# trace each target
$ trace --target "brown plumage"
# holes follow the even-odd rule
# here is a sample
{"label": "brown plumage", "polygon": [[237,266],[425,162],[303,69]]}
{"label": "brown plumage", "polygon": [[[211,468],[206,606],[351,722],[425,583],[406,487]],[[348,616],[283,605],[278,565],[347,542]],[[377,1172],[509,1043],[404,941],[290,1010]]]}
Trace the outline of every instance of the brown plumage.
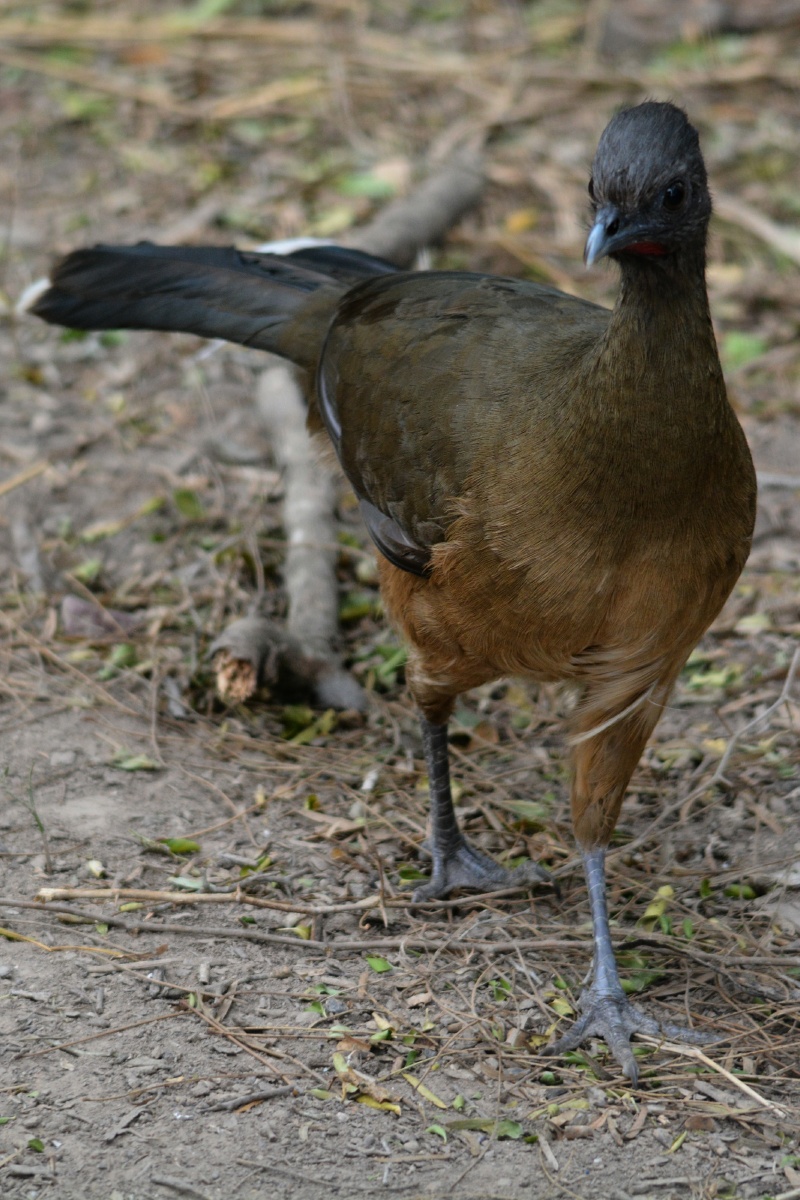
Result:
{"label": "brown plumage", "polygon": [[710,197],[696,133],[680,109],[650,102],[616,115],[600,140],[590,183],[594,222],[587,244],[587,262],[609,254],[621,264],[622,286],[613,312],[532,283],[461,272],[398,273],[379,260],[337,249],[303,251],[284,259],[229,250],[99,247],[71,255],[56,269],[52,288],[33,309],[45,319],[86,328],[129,326],[186,330],[271,349],[304,366],[316,380],[309,424],[327,430],[381,553],[381,587],[387,610],[409,644],[408,684],[419,708],[431,784],[433,877],[417,894],[422,900],[462,886],[497,887],[542,876],[535,867],[507,873],[469,845],[457,828],[449,790],[446,726],[458,693],[503,675],[566,681],[577,686],[580,700],[569,721],[573,763],[572,814],[587,873],[595,934],[594,980],[582,999],[583,1017],[555,1049],[573,1046],[590,1033],[602,1034],[630,1077],[637,1077],[629,1036],[660,1028],[625,999],[614,963],[604,899],[603,853],[614,829],[628,781],[687,655],[724,603],[748,556],[756,491],[749,452],[725,391],[708,309],[704,272]]}

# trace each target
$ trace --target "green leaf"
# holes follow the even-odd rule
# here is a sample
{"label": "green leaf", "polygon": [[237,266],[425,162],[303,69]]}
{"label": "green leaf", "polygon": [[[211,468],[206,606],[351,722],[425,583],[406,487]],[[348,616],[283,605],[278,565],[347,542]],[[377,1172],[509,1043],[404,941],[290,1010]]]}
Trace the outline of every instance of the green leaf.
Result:
{"label": "green leaf", "polygon": [[170,877],[167,881],[177,889],[192,892],[199,892],[203,890],[204,882],[200,877],[178,876],[176,877]]}
{"label": "green leaf", "polygon": [[43,1152],[45,1148],[44,1142],[39,1138],[30,1138],[27,1144],[28,1148],[37,1152]]}
{"label": "green leaf", "polygon": [[134,645],[126,643],[121,643],[113,646],[109,655],[109,663],[114,667],[119,669],[131,667],[135,666],[138,660],[137,650]]}
{"label": "green leaf", "polygon": [[112,349],[121,345],[127,341],[127,335],[125,331],[121,330],[105,330],[99,334],[99,342],[106,348]]}
{"label": "green leaf", "polygon": [[504,977],[499,979],[491,980],[488,985],[492,993],[493,999],[497,1001],[506,1001],[510,996],[512,991],[511,984]]}
{"label": "green leaf", "polygon": [[446,1143],[448,1139],[447,1133],[443,1126],[439,1124],[430,1124],[424,1132],[434,1134],[441,1138],[444,1143]]}
{"label": "green leaf", "polygon": [[735,632],[740,634],[759,633],[772,629],[772,621],[770,615],[764,612],[755,612],[740,618],[735,625]]}
{"label": "green leaf", "polygon": [[463,1111],[466,1105],[466,1101],[463,1095],[459,1094],[454,1098],[452,1103],[452,1107],[459,1112]]}
{"label": "green leaf", "polygon": [[756,898],[756,893],[752,886],[748,884],[731,884],[724,889],[724,895],[729,898],[751,900]]}
{"label": "green leaf", "polygon": [[732,330],[724,335],[721,346],[721,357],[726,371],[734,371],[744,366],[764,354],[768,347],[768,341],[762,336],[753,332]]}
{"label": "green leaf", "polygon": [[292,744],[299,745],[309,744],[314,738],[328,735],[336,728],[338,717],[334,709],[328,709],[298,733],[289,738]]}
{"label": "green leaf", "polygon": [[86,560],[74,568],[71,573],[78,581],[87,585],[96,581],[101,573],[103,562],[99,557],[93,557]]}
{"label": "green leaf", "polygon": [[411,1074],[403,1072],[403,1077],[416,1091],[422,1097],[440,1109],[447,1109],[448,1104],[434,1093],[417,1077]]}
{"label": "green leaf", "polygon": [[383,662],[375,668],[375,673],[378,679],[385,683],[393,682],[398,670],[406,665],[407,659],[407,651],[405,647],[400,647],[393,650],[393,651]]}
{"label": "green leaf", "polygon": [[111,112],[111,98],[75,90],[71,90],[61,96],[60,103],[65,116],[72,121],[79,122],[91,122],[106,116]]}
{"label": "green leaf", "polygon": [[375,592],[351,592],[346,595],[339,608],[339,620],[344,623],[353,622],[368,616],[375,616],[378,612],[378,601]]}
{"label": "green leaf", "polygon": [[501,1140],[507,1139],[516,1140],[522,1138],[524,1131],[522,1126],[517,1122],[509,1120],[496,1121],[485,1118],[467,1118],[447,1123],[447,1129],[452,1132],[467,1130],[485,1132]]}
{"label": "green leaf", "polygon": [[376,1110],[393,1113],[397,1116],[401,1116],[401,1110],[400,1106],[389,1099],[380,1099],[366,1092],[365,1092],[352,1097],[356,1102]]}
{"label": "green leaf", "polygon": [[195,492],[191,489],[179,488],[173,491],[173,501],[181,516],[189,520],[200,520],[205,516],[205,511],[201,502]]}
{"label": "green leaf", "polygon": [[119,769],[131,772],[138,771],[156,771],[161,769],[159,764],[144,754],[131,755],[128,751],[120,751],[112,760],[112,765]]}
{"label": "green leaf", "polygon": [[643,970],[633,974],[627,978],[621,980],[622,989],[627,994],[633,994],[643,991],[653,982],[663,976],[663,972],[658,970]]}
{"label": "green leaf", "polygon": [[310,231],[316,236],[323,238],[333,237],[347,229],[355,222],[355,207],[342,203],[329,207],[311,222]]}
{"label": "green leaf", "polygon": [[500,1120],[496,1126],[495,1135],[498,1139],[519,1140],[523,1135],[523,1127],[517,1122],[510,1120]]}
{"label": "green leaf", "polygon": [[674,889],[669,885],[665,885],[657,889],[654,900],[649,903],[642,918],[643,921],[653,920],[664,914],[669,903],[674,897]]}
{"label": "green leaf", "polygon": [[197,0],[194,4],[185,9],[175,8],[170,16],[173,22],[183,24],[202,25],[211,20],[224,14],[228,9],[232,7],[235,0]]}
{"label": "green leaf", "polygon": [[309,1094],[317,1099],[325,1101],[335,1099],[334,1094],[327,1090],[321,1087],[312,1089]]}
{"label": "green leaf", "polygon": [[396,188],[388,181],[370,172],[358,172],[342,177],[338,182],[338,189],[343,195],[358,197],[362,196],[371,199],[388,199],[395,194]]}
{"label": "green leaf", "polygon": [[713,893],[713,889],[709,880],[706,878],[701,881],[699,888],[699,894],[702,899],[707,899],[711,897]]}
{"label": "green leaf", "polygon": [[201,848],[199,844],[194,840],[177,837],[175,838],[161,838],[157,840],[167,847],[174,855],[187,855],[199,852]]}
{"label": "green leaf", "polygon": [[378,956],[366,956],[366,960],[371,969],[377,973],[383,973],[393,970],[392,965],[385,958]]}
{"label": "green leaf", "polygon": [[740,679],[743,672],[741,666],[736,663],[716,670],[707,670],[695,673],[689,677],[688,686],[695,689],[714,688],[725,689]]}
{"label": "green leaf", "polygon": [[595,1072],[592,1065],[581,1051],[568,1051],[563,1054],[564,1061],[576,1066],[584,1070],[590,1070],[594,1074]]}
{"label": "green leaf", "polygon": [[548,811],[545,806],[537,802],[522,800],[512,800],[503,802],[502,807],[515,815],[518,825],[539,827],[547,820]]}
{"label": "green leaf", "polygon": [[398,870],[398,877],[403,882],[414,882],[427,878],[424,872],[411,865],[403,865]]}

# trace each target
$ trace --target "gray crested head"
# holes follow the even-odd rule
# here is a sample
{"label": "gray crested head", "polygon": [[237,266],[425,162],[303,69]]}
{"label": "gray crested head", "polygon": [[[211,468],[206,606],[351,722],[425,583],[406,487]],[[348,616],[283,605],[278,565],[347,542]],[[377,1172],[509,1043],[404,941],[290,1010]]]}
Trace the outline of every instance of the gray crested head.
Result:
{"label": "gray crested head", "polygon": [[585,259],[588,266],[607,254],[622,261],[638,260],[655,263],[684,257],[703,258],[711,204],[705,167],[697,132],[683,111],[673,104],[649,101],[616,114],[602,133],[593,162],[589,187],[594,224],[586,243]]}

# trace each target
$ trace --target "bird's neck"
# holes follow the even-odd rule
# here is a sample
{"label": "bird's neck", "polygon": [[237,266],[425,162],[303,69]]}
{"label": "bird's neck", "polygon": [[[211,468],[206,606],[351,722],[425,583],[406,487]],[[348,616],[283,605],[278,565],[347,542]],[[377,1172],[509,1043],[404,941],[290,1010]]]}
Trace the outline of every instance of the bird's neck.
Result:
{"label": "bird's neck", "polygon": [[697,347],[699,337],[701,353],[706,354],[711,346],[716,355],[716,345],[713,337],[705,279],[705,254],[699,251],[694,255],[666,261],[662,259],[649,261],[636,258],[622,259],[620,292],[612,317],[615,338],[621,342],[633,340],[651,353],[658,352],[659,344],[672,360],[682,342]]}
{"label": "bird's neck", "polygon": [[592,352],[590,372],[595,386],[582,390],[581,435],[605,495],[616,489],[628,505],[631,496],[642,496],[642,504],[656,511],[679,503],[684,492],[690,498],[697,490],[692,478],[705,478],[720,455],[718,449],[730,441],[733,416],[727,398],[710,317],[702,263],[690,270],[660,269],[653,264],[623,264],[622,287],[604,335]]}
{"label": "bird's neck", "polygon": [[700,251],[697,257],[664,265],[663,259],[658,262],[623,261],[620,292],[601,346],[598,365],[624,404],[636,406],[638,423],[650,416],[662,423],[666,417],[704,419],[696,410],[699,402],[704,408],[727,402],[710,315],[704,273],[704,257]]}

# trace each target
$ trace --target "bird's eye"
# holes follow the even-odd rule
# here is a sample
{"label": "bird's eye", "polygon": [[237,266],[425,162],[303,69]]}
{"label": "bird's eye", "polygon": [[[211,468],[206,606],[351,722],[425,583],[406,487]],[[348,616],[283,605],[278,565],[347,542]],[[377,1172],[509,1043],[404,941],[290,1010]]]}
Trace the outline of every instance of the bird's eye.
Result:
{"label": "bird's eye", "polygon": [[588,183],[588,192],[589,196],[593,201],[595,198],[595,192],[593,179],[591,176]]}
{"label": "bird's eye", "polygon": [[685,196],[685,187],[682,181],[676,180],[671,183],[666,189],[663,196],[663,207],[667,210],[671,212],[677,211],[683,203]]}

